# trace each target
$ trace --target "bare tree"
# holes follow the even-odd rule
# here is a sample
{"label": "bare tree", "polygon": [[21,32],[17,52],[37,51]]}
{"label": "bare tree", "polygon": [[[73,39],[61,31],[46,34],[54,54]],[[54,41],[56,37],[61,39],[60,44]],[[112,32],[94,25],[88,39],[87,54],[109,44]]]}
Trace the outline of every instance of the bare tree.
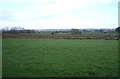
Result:
{"label": "bare tree", "polygon": [[71,34],[81,34],[82,32],[78,29],[71,29]]}

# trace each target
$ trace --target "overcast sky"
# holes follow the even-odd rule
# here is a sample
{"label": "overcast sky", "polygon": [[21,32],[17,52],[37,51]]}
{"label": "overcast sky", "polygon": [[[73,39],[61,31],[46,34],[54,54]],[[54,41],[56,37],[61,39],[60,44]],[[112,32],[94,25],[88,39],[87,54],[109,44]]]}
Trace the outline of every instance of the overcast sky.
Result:
{"label": "overcast sky", "polygon": [[118,25],[118,1],[120,0],[0,0],[0,26],[3,27],[9,27],[18,26],[23,27],[27,29],[61,29],[80,28],[116,28]]}

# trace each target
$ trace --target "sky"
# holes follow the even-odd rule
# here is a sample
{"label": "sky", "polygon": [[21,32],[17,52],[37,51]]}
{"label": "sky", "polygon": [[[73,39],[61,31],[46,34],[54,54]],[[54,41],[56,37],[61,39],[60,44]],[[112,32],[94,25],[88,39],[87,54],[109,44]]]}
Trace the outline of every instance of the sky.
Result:
{"label": "sky", "polygon": [[10,27],[8,28],[15,27],[22,27],[26,29],[68,29],[75,28],[79,29],[88,28],[114,28],[118,27],[118,4],[119,0],[0,0],[0,28]]}

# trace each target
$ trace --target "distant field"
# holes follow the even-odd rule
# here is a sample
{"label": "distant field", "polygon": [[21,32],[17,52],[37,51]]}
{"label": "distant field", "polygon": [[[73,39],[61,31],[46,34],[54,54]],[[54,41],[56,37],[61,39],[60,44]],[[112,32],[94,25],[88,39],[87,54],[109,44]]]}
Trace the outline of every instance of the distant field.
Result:
{"label": "distant field", "polygon": [[119,38],[117,33],[116,32],[114,33],[108,33],[94,32],[84,32],[81,34],[56,34],[52,35],[50,34],[46,34],[32,33],[28,34],[30,33],[23,34],[25,33],[17,34],[12,34],[4,33],[2,37],[5,38],[43,38],[41,39],[45,38],[49,38],[62,39],[98,39],[113,40],[118,40]]}
{"label": "distant field", "polygon": [[85,40],[65,39],[17,39],[19,38],[15,39],[10,38],[12,39],[3,39],[3,64],[3,77],[93,77],[117,77],[118,75],[118,41],[116,40]]}
{"label": "distant field", "polygon": [[88,35],[94,35],[107,34],[119,34],[116,32],[106,32],[108,33],[100,32],[84,32],[81,34]]}

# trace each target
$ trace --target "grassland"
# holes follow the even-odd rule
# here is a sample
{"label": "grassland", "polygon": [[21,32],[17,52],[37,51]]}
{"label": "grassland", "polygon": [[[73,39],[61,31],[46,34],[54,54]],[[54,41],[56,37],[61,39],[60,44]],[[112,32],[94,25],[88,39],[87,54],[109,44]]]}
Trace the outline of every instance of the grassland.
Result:
{"label": "grassland", "polygon": [[85,40],[65,39],[22,39],[18,38],[14,39],[12,38],[8,38],[10,39],[3,39],[3,64],[3,77],[88,77],[92,76],[97,77],[117,77],[118,75],[118,41],[116,40]]}

